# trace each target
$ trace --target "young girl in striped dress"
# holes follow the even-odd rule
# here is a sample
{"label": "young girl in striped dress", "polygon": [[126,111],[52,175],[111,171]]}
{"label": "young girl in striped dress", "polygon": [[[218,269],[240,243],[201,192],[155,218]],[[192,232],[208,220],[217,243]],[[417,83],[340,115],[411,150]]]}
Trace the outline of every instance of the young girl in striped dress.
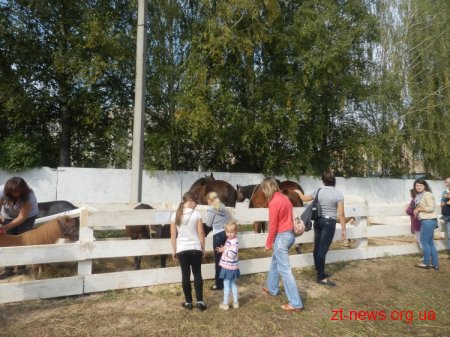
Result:
{"label": "young girl in striped dress", "polygon": [[225,310],[229,310],[229,295],[231,290],[233,298],[233,308],[239,308],[238,295],[238,291],[236,283],[236,279],[240,277],[240,272],[238,263],[238,240],[237,236],[238,226],[235,221],[228,221],[225,226],[225,231],[227,238],[225,245],[217,248],[216,251],[223,253],[219,264],[221,268],[219,277],[224,280],[224,300],[219,306],[220,309]]}

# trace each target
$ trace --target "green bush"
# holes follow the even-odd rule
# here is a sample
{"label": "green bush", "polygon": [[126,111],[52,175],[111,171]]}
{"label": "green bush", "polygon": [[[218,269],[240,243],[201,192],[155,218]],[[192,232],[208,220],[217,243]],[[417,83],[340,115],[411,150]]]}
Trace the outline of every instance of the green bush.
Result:
{"label": "green bush", "polygon": [[2,156],[2,160],[0,162],[0,168],[10,171],[21,171],[28,168],[38,167],[42,165],[42,157],[38,144],[31,139],[22,134],[16,133],[5,137],[0,143],[0,152]]}

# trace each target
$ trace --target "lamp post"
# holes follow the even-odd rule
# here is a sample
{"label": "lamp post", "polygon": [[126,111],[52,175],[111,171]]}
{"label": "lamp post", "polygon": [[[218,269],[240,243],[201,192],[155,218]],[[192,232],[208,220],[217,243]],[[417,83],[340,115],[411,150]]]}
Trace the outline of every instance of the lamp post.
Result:
{"label": "lamp post", "polygon": [[135,91],[134,119],[133,126],[132,160],[131,181],[131,193],[130,202],[141,202],[142,198],[143,147],[144,141],[143,135],[144,127],[145,98],[146,78],[146,64],[147,14],[147,0],[138,0],[138,12],[136,52],[136,68]]}

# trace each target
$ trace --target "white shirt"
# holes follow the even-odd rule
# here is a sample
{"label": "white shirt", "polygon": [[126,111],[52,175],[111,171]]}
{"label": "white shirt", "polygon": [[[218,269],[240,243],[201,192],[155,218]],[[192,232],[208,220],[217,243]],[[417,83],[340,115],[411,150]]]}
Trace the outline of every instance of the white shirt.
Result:
{"label": "white shirt", "polygon": [[[202,219],[200,212],[197,211],[191,208],[183,208],[183,217],[181,223],[177,228],[178,235],[176,241],[176,253],[188,250],[197,250],[202,251],[200,240],[197,227],[198,221]],[[171,218],[171,222],[175,224],[175,218],[176,214],[173,214]]]}

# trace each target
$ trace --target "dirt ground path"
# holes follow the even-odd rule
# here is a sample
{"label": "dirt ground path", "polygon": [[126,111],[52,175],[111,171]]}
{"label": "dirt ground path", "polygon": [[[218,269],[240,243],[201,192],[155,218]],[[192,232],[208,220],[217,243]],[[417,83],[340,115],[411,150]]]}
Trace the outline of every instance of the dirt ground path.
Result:
{"label": "dirt ground path", "polygon": [[196,310],[187,311],[180,306],[183,298],[180,284],[157,286],[71,297],[0,305],[0,336],[15,337],[41,337],[84,336],[97,337],[164,336],[210,336],[214,337],[239,336],[442,336],[450,336],[450,261],[445,253],[440,253],[440,271],[416,269],[413,265],[420,259],[418,255],[330,264],[327,268],[337,286],[332,288],[314,283],[314,272],[312,268],[295,269],[294,272],[306,310],[300,314],[283,312],[279,306],[287,301],[283,293],[276,297],[264,295],[261,290],[267,274],[244,275],[238,283],[241,308],[223,311],[218,308],[223,293],[209,290],[212,280],[204,281],[205,300],[209,307],[204,313]]}

